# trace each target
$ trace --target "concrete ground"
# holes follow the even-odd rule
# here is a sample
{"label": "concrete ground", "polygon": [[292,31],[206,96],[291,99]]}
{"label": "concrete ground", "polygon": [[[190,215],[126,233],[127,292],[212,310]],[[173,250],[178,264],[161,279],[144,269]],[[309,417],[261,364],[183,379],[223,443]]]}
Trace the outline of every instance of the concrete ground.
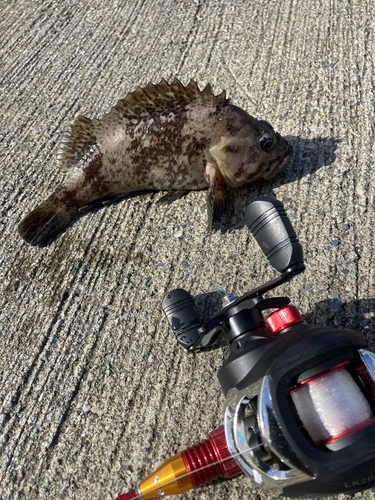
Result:
{"label": "concrete ground", "polygon": [[[1,444],[0,499],[110,499],[129,490],[167,457],[197,442],[222,423],[225,401],[215,375],[225,359],[225,347],[190,356],[176,343],[160,307],[165,292],[182,286],[197,298],[198,310],[205,320],[218,310],[224,292],[243,293],[275,276],[244,223],[244,209],[250,201],[263,194],[274,194],[282,201],[302,243],[306,260],[306,272],[272,294],[288,294],[308,320],[323,325],[349,326],[362,332],[374,350],[375,303],[374,268],[374,77],[375,9],[372,0],[266,0],[190,1],[157,0],[77,1],[1,1],[0,31],[1,175],[1,303]],[[216,232],[206,235],[205,192],[194,192],[166,207],[155,206],[161,193],[140,195],[82,216],[57,240],[46,248],[30,247],[18,237],[17,226],[22,217],[54,191],[64,178],[53,160],[61,134],[75,115],[100,117],[135,87],[177,77],[186,85],[192,77],[202,89],[209,82],[216,93],[225,88],[232,102],[257,117],[269,121],[296,149],[288,169],[273,179],[231,191],[231,205]],[[273,498],[242,476],[183,494],[180,498],[203,500]],[[375,499],[375,491],[368,491],[355,497]]]}

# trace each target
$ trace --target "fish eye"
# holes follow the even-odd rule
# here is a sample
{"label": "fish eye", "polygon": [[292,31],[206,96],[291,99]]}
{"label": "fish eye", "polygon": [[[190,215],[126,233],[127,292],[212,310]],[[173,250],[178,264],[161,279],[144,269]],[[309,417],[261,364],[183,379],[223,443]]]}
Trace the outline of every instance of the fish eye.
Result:
{"label": "fish eye", "polygon": [[265,152],[266,152],[270,151],[273,147],[275,142],[275,138],[272,134],[266,133],[265,134],[261,136],[258,142],[259,145],[261,149]]}

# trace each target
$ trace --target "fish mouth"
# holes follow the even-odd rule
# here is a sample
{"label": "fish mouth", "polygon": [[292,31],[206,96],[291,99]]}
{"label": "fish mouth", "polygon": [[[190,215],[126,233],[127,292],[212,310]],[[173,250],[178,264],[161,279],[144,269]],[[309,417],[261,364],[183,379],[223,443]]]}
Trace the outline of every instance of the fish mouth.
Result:
{"label": "fish mouth", "polygon": [[272,163],[271,162],[270,168],[266,170],[268,171],[263,175],[263,178],[267,180],[272,178],[273,177],[277,174],[283,171],[287,166],[294,153],[294,149],[290,143],[288,143],[288,148],[282,160],[278,159]]}
{"label": "fish mouth", "polygon": [[223,177],[227,185],[232,188],[236,188],[241,186],[245,183],[236,181],[232,174],[225,164],[224,162],[220,161],[220,159],[216,157],[214,157],[214,158]]}
{"label": "fish mouth", "polygon": [[222,171],[221,172],[225,181],[225,182],[229,187],[234,188],[242,187],[248,181],[237,181],[229,171],[224,167]]}

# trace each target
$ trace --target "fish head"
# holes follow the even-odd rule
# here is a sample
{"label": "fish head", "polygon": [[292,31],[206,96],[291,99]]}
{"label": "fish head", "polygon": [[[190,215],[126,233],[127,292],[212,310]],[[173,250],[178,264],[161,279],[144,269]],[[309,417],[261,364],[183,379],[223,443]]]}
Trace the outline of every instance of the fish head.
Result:
{"label": "fish head", "polygon": [[231,187],[239,187],[261,178],[269,179],[286,168],[293,154],[293,148],[287,141],[274,131],[271,125],[265,121],[260,121],[253,119],[253,122],[244,124],[237,132],[222,136],[220,142],[210,148],[210,154],[214,159],[227,185]]}

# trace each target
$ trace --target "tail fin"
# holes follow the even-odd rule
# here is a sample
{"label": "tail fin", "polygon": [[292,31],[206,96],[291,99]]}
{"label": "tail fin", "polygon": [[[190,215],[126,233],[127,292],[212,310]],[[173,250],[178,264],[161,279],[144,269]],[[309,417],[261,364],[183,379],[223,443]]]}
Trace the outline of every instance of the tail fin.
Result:
{"label": "tail fin", "polygon": [[45,201],[25,217],[20,223],[18,227],[18,231],[21,237],[29,244],[35,246],[45,246],[49,240],[63,231],[73,219],[77,213],[77,208],[72,208],[68,209],[63,203],[57,199],[56,192]]}

